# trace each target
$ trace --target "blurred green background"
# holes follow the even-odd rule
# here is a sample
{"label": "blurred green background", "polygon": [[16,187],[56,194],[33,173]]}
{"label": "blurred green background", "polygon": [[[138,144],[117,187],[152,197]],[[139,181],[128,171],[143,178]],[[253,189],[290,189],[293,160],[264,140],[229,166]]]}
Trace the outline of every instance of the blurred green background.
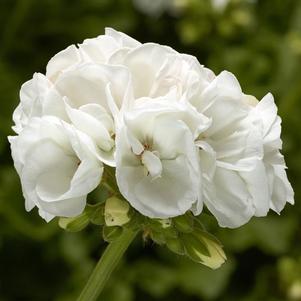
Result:
{"label": "blurred green background", "polygon": [[70,301],[75,300],[105,246],[98,229],[92,226],[79,233],[67,233],[59,229],[56,220],[48,224],[38,217],[37,212],[25,213],[19,180],[13,167],[6,135],[11,135],[12,113],[18,102],[18,92],[21,84],[30,78],[35,71],[44,72],[48,60],[56,53],[69,45],[104,33],[104,26],[110,26],[125,32],[143,42],[151,41],[172,46],[179,51],[197,56],[200,62],[218,73],[226,68],[237,76],[245,92],[260,98],[270,90],[275,96],[283,122],[284,151],[289,169],[288,173],[296,194],[294,207],[288,205],[280,217],[272,213],[266,218],[255,218],[247,225],[235,230],[219,229],[212,218],[204,214],[200,217],[206,225],[223,243],[229,259],[220,270],[214,271],[186,260],[150,243],[144,245],[141,239],[136,240],[113,276],[100,300],[110,301],[161,300],[173,300],[272,301],[301,300],[301,238],[300,217],[301,206],[298,201],[301,190],[301,159],[300,155],[301,127],[301,0],[295,0],[211,0],[16,0],[0,0],[0,193],[0,301]]}

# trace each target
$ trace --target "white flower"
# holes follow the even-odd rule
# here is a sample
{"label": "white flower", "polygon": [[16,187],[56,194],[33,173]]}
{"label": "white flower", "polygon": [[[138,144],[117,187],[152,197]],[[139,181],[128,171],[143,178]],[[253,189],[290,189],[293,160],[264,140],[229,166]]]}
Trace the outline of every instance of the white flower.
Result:
{"label": "white flower", "polygon": [[128,101],[131,95],[130,76],[127,70],[120,66],[116,66],[100,64],[85,63],[77,66],[65,72],[58,77],[54,83],[56,89],[63,98],[67,116],[72,124],[78,129],[90,136],[98,147],[98,158],[103,162],[111,166],[115,165],[114,157],[115,145],[113,138],[115,134],[115,126],[114,121],[122,108]]}
{"label": "white flower", "polygon": [[72,124],[77,128],[90,136],[98,147],[97,156],[103,162],[111,166],[115,165],[114,157],[115,145],[113,137],[115,133],[115,127],[114,120],[119,112],[129,101],[132,96],[132,88],[130,84],[130,74],[125,67],[106,64],[108,60],[116,50],[128,50],[141,44],[122,33],[117,32],[112,29],[108,28],[105,35],[92,39],[85,40],[78,48],[73,45],[55,55],[49,62],[46,69],[46,76],[39,73],[34,74],[33,78],[21,87],[20,96],[21,101],[14,113],[13,118],[16,125],[12,128],[19,134],[33,117],[40,117],[49,115],[54,116]]}
{"label": "white flower", "polygon": [[124,113],[124,124],[119,131],[117,136],[116,165],[116,177],[120,191],[133,207],[143,214],[153,218],[167,218],[184,214],[188,209],[198,214],[202,211],[200,175],[197,153],[197,149],[194,144],[194,139],[202,130],[210,125],[209,120],[190,107],[177,103],[172,103],[172,93],[169,99],[148,99],[144,102],[135,106],[132,111]]}
{"label": "white flower", "polygon": [[246,223],[254,214],[254,208],[250,194],[247,186],[238,172],[253,169],[256,162],[262,158],[262,143],[255,127],[250,126],[247,122],[249,110],[248,105],[242,102],[243,94],[239,84],[234,76],[227,72],[223,72],[218,76],[209,80],[206,87],[195,91],[195,95],[190,100],[200,113],[201,112],[212,120],[211,126],[197,138],[196,143],[199,148],[200,163],[202,170],[204,203],[217,219],[221,226],[236,227]]}
{"label": "white flower", "polygon": [[111,28],[106,28],[105,35],[101,35],[96,38],[90,39],[86,39],[81,45],[80,43],[78,49],[74,44],[56,54],[48,63],[46,69],[46,75],[50,80],[55,81],[60,74],[73,67],[84,62],[103,63],[107,63],[109,58],[118,50],[122,51],[131,49],[141,45],[139,42],[121,32],[118,32]]}
{"label": "white flower", "polygon": [[99,183],[102,175],[103,169],[102,164],[96,160],[94,144],[89,137],[82,133],[77,131],[72,127],[54,117],[44,117],[42,118],[33,118],[24,130],[17,136],[10,136],[9,140],[11,144],[12,154],[16,169],[20,177],[24,196],[26,201],[25,206],[28,211],[37,205],[40,214],[45,220],[49,221],[55,216],[71,217],[80,214],[85,207],[87,194],[93,190]]}
{"label": "white flower", "polygon": [[32,117],[40,117],[46,115],[53,115],[59,117],[60,119],[67,120],[67,116],[64,107],[61,96],[58,92],[54,87],[51,81],[41,73],[35,73],[32,79],[23,84],[20,91],[20,102],[13,114],[13,119],[16,125],[12,127],[16,133],[20,133],[24,127],[26,127]]}
{"label": "white flower", "polygon": [[[253,110],[254,98],[244,95],[236,78],[230,72],[223,72],[208,83],[207,87],[196,93],[190,100],[195,107],[206,116],[212,118],[212,125],[198,139],[196,143],[200,148],[199,154],[201,167],[203,172],[202,177],[203,185],[204,203],[217,219],[220,225],[226,227],[237,227],[247,223],[252,216],[265,216],[270,208],[275,209],[274,202],[281,203],[281,210],[287,201],[292,202],[292,190],[285,174],[283,161],[279,160],[280,156],[278,150],[281,146],[280,137],[280,120],[277,116],[277,111],[273,102],[269,102],[268,109],[264,98]],[[272,191],[273,181],[278,181],[282,180],[281,190],[276,197]],[[267,164],[271,155],[275,158],[273,168]],[[271,174],[270,168],[277,169],[277,174]]]}
{"label": "white flower", "polygon": [[269,93],[259,102],[252,109],[250,115],[252,116],[253,122],[257,124],[263,141],[264,154],[262,163],[264,167],[264,173],[266,180],[262,182],[254,180],[254,187],[257,183],[257,190],[259,195],[263,190],[263,185],[266,185],[268,194],[267,197],[268,204],[271,209],[278,213],[284,208],[286,201],[294,205],[294,193],[290,183],[288,181],[285,169],[287,168],[283,157],[280,151],[282,147],[282,141],[280,137],[281,131],[281,120],[277,113],[277,108],[274,102],[273,96]]}

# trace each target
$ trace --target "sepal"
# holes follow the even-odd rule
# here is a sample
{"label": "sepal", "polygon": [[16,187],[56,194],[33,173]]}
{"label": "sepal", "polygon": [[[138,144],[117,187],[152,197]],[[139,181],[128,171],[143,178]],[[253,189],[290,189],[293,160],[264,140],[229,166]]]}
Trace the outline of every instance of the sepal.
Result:
{"label": "sepal", "polygon": [[75,217],[60,217],[58,223],[61,228],[67,231],[72,232],[76,232],[80,231],[86,227],[89,223],[89,217],[86,212],[83,212],[83,213]]}
{"label": "sepal", "polygon": [[123,232],[123,228],[118,226],[104,226],[103,229],[102,233],[103,235],[103,239],[107,242],[112,242],[118,238],[122,233]]}

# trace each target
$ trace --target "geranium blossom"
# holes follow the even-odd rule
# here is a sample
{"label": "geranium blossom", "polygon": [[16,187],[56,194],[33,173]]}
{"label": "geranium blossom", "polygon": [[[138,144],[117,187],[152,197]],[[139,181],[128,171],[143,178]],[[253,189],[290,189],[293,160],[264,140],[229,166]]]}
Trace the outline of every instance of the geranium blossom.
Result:
{"label": "geranium blossom", "polygon": [[[77,47],[73,45],[60,52],[49,61],[45,75],[38,73],[21,87],[20,103],[13,115],[15,136],[10,138],[14,162],[21,179],[27,210],[36,205],[40,210],[40,214],[48,220],[54,216],[75,216],[84,210],[87,194],[101,182],[103,164],[116,167],[116,178],[120,192],[131,205],[143,215],[153,218],[167,218],[181,215],[190,210],[196,215],[200,214],[204,203],[223,227],[237,227],[245,223],[253,216],[265,216],[270,208],[279,213],[287,202],[293,203],[293,191],[287,179],[284,160],[281,154],[281,128],[276,106],[270,93],[258,102],[255,98],[244,94],[235,76],[225,70],[216,76],[212,71],[199,64],[195,57],[179,53],[170,47],[152,43],[142,44],[128,36],[112,29],[106,29],[105,35],[86,40]],[[78,171],[84,180],[78,180]]]}

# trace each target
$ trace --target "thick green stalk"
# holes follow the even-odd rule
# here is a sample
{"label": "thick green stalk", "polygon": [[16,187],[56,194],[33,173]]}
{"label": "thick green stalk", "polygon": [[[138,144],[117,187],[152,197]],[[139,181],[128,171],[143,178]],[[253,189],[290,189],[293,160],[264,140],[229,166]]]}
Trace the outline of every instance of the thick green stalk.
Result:
{"label": "thick green stalk", "polygon": [[123,234],[114,241],[108,245],[102,256],[93,271],[89,279],[79,297],[76,301],[95,301],[103,289],[108,279],[126,250],[135,237],[137,233],[127,229],[123,229]]}

